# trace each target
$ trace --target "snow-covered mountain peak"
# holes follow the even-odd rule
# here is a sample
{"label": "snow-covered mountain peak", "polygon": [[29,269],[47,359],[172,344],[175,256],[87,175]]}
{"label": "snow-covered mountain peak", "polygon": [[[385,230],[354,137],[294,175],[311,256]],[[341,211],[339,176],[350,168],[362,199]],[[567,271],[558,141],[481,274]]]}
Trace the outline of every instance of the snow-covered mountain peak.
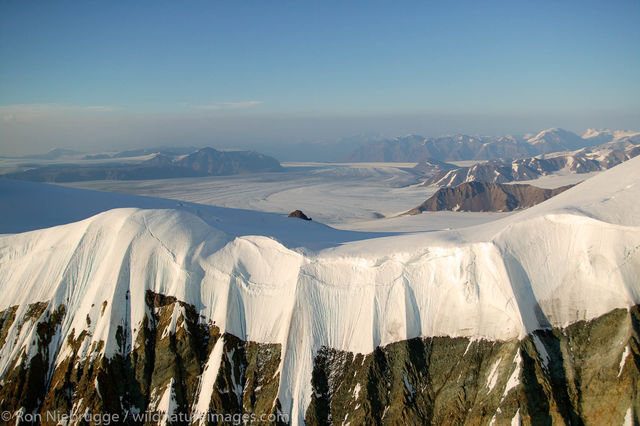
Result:
{"label": "snow-covered mountain peak", "polygon": [[640,132],[637,131],[625,130],[597,129],[587,129],[582,136],[583,139],[587,139],[592,141],[596,141],[599,143],[615,142],[625,138],[631,138],[640,135]]}
{"label": "snow-covered mountain peak", "polygon": [[574,133],[561,128],[550,128],[541,131],[531,138],[527,140],[533,144],[540,143],[544,141],[549,139],[556,140],[563,138],[573,138],[579,136]]}
{"label": "snow-covered mountain peak", "polygon": [[584,147],[585,143],[584,139],[572,132],[559,128],[551,128],[540,132],[535,136],[527,140],[528,143],[539,148],[544,152],[554,152],[570,150],[575,150]]}
{"label": "snow-covered mountain peak", "polygon": [[601,129],[589,128],[582,134],[582,138],[588,139],[589,138],[604,136],[612,136],[614,132],[610,129]]}

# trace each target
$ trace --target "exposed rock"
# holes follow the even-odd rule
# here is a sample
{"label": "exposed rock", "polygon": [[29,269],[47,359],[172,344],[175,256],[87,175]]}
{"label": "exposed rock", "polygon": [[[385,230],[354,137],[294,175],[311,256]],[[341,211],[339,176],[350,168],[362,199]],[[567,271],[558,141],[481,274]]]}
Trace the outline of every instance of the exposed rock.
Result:
{"label": "exposed rock", "polygon": [[280,164],[276,159],[254,151],[221,151],[211,148],[204,148],[200,150],[176,161],[175,165],[194,171],[203,175],[213,175],[213,176],[265,171],[278,171],[282,170]]}
{"label": "exposed rock", "polygon": [[[304,420],[309,424],[507,424],[517,416],[526,424],[622,424],[626,417],[636,423],[640,412],[640,308],[636,306],[629,309],[618,309],[592,320],[575,323],[567,327],[533,331],[520,340],[493,341],[454,337],[415,338],[379,347],[369,354],[358,354],[322,347],[315,355],[310,386],[313,390]],[[131,416],[145,413],[196,419],[205,413],[203,424],[230,423],[212,415],[272,415],[268,424],[278,423],[273,416],[281,410],[277,396],[280,383],[281,346],[247,342],[229,334],[221,334],[214,324],[202,323],[193,307],[173,298],[148,291],[146,295],[148,314],[133,338],[133,348],[123,341],[122,351],[109,359],[100,355],[104,341],[84,351],[83,342],[91,336],[92,327],[62,337],[59,326],[69,314],[62,305],[52,311],[46,302],[31,305],[17,318],[15,306],[0,313],[0,330],[15,324],[26,331],[37,330],[32,348],[17,354],[10,370],[3,375],[0,390],[0,411],[42,414],[40,425],[57,424],[47,418],[45,412],[69,415],[85,413],[129,416],[126,424],[143,424]],[[55,358],[64,341],[71,347],[56,365]],[[166,395],[172,399],[171,412],[167,414]],[[208,362],[219,355],[219,364]],[[123,335],[120,326],[113,332]]]}
{"label": "exposed rock", "polygon": [[588,322],[580,322],[563,329],[539,330],[522,339],[500,342],[444,337],[418,338],[391,344],[364,355],[322,348],[315,357],[312,383],[315,391],[305,417],[308,424],[435,424],[511,424],[512,419],[519,415],[525,425],[550,424],[622,424],[627,414],[636,423],[640,406],[640,375],[639,311],[637,306],[629,311],[620,309]]}
{"label": "exposed rock", "polygon": [[[17,319],[27,327],[36,328],[38,337],[34,343],[35,355],[28,356],[25,350],[18,354],[8,372],[3,375],[0,387],[0,410],[13,412],[42,413],[42,425],[55,425],[54,421],[47,421],[45,412],[66,415],[83,413],[119,415],[121,420],[127,415],[146,413],[150,416],[193,418],[210,415],[274,414],[280,405],[277,399],[279,381],[280,345],[245,342],[231,335],[221,334],[214,324],[202,323],[198,314],[192,306],[168,297],[148,291],[146,297],[148,315],[140,325],[131,348],[120,325],[115,331],[116,338],[121,344],[120,351],[110,358],[102,356],[103,342],[86,347],[92,333],[90,324],[80,332],[73,330],[66,336],[59,336],[59,324],[65,319],[64,305],[49,314],[46,303],[31,305],[24,317]],[[218,371],[211,376],[211,383],[201,383],[206,369],[215,367],[206,364],[219,340],[222,348]],[[14,307],[0,313],[0,330],[4,329],[16,320]],[[59,363],[55,363],[56,356],[51,350],[58,351],[64,341],[68,344],[69,352]],[[167,413],[165,404],[168,391],[173,402],[172,413]],[[127,424],[158,424],[133,420],[130,416]]]}
{"label": "exposed rock", "polygon": [[533,157],[513,160],[509,162],[501,161],[492,161],[476,164],[466,167],[455,167],[451,169],[426,168],[418,164],[413,170],[417,173],[423,174],[426,178],[423,182],[422,186],[454,186],[466,182],[477,181],[497,183],[502,183],[531,180],[563,170],[567,172],[580,174],[593,172],[608,169],[640,154],[640,146],[631,145],[623,150],[587,151],[580,151],[576,153],[551,157]]}
{"label": "exposed rock", "polygon": [[489,162],[485,163],[481,163],[468,167],[461,167],[453,169],[440,171],[430,175],[423,183],[423,186],[454,186],[466,182],[477,181],[482,182],[503,183],[515,181],[536,179],[541,176],[541,173],[528,165],[513,164],[509,164],[501,162]]}
{"label": "exposed rock", "polygon": [[300,210],[295,210],[288,215],[288,217],[295,218],[303,219],[304,220],[311,221],[312,219],[308,217]]}
{"label": "exposed rock", "polygon": [[452,188],[442,188],[423,203],[406,213],[413,215],[428,211],[441,211],[445,210],[475,212],[506,212],[530,207],[546,200],[570,188],[572,185],[551,189],[545,189],[523,184],[498,184],[483,182],[466,182]]}

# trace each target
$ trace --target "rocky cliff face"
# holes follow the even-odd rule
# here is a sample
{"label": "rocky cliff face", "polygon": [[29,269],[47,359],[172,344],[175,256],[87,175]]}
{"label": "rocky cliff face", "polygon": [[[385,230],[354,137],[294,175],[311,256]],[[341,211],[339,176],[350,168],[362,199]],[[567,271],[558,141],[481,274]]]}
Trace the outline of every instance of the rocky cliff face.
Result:
{"label": "rocky cliff face", "polygon": [[[343,424],[503,424],[519,419],[524,424],[619,424],[638,421],[640,402],[640,306],[629,309],[619,309],[589,321],[582,321],[563,328],[549,328],[535,331],[520,339],[502,341],[449,337],[414,338],[379,347],[372,353],[362,354],[321,347],[315,354],[311,379],[312,399],[306,410],[305,422],[312,425]],[[287,424],[289,416],[282,416],[278,393],[280,383],[281,345],[246,342],[200,319],[194,307],[174,299],[148,291],[145,300],[147,313],[129,346],[122,327],[114,332],[122,347],[110,358],[99,353],[105,341],[85,347],[94,328],[88,319],[85,329],[60,335],[60,325],[70,315],[62,305],[55,309],[45,302],[29,305],[22,316],[16,316],[17,306],[0,312],[0,344],[5,345],[9,328],[18,327],[23,332],[35,331],[30,347],[14,352],[10,369],[3,375],[0,390],[0,410],[12,413],[12,419],[2,424],[56,424],[51,414],[78,419],[84,413],[107,415],[126,424],[219,424],[225,415],[265,420],[267,424]],[[50,364],[51,353],[58,351],[66,340],[70,349],[58,364]],[[105,311],[109,301],[98,309]]]}
{"label": "rocky cliff face", "polygon": [[498,184],[474,181],[461,184],[452,188],[441,188],[432,196],[423,203],[406,213],[414,215],[426,211],[440,211],[444,210],[482,212],[503,212],[530,207],[540,203],[572,187],[566,186],[553,189],[545,189],[523,184]]}
{"label": "rocky cliff face", "polygon": [[314,396],[307,413],[307,422],[311,424],[333,424],[350,422],[356,424],[508,424],[518,418],[525,424],[622,424],[624,420],[636,420],[640,408],[639,357],[639,312],[637,307],[629,311],[618,310],[591,321],[578,323],[563,329],[556,328],[537,331],[520,340],[497,342],[444,337],[408,340],[379,348],[373,353],[365,355],[341,352],[324,348],[316,355],[313,379]]}
{"label": "rocky cliff face", "polygon": [[[0,410],[14,413],[13,420],[24,419],[27,424],[57,424],[51,416],[79,416],[85,412],[115,416],[129,424],[156,424],[165,421],[172,424],[191,424],[182,419],[202,420],[201,424],[213,424],[211,414],[246,414],[268,418],[280,408],[277,399],[279,379],[280,345],[245,342],[230,334],[222,334],[216,325],[202,321],[193,307],[177,300],[148,291],[146,297],[146,314],[131,341],[127,339],[125,328],[117,327],[114,336],[120,347],[112,357],[103,355],[104,340],[87,345],[94,330],[89,318],[83,330],[72,329],[67,335],[60,334],[60,323],[68,319],[63,305],[52,311],[46,302],[30,305],[23,317],[16,317],[17,305],[0,313],[1,344],[12,344],[4,340],[8,331],[13,326],[26,333],[35,331],[33,340],[28,347],[14,351],[10,366],[3,376],[0,388]],[[52,363],[53,355],[62,348],[65,341],[67,350],[58,363]],[[104,312],[109,303],[126,303],[126,301],[105,301],[100,309]]]}

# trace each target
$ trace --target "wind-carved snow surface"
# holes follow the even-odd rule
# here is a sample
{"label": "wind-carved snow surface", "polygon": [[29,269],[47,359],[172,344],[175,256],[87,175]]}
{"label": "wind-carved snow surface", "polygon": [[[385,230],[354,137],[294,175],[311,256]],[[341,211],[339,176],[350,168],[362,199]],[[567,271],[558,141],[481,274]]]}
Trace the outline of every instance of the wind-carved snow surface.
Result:
{"label": "wind-carved snow surface", "polygon": [[[281,378],[278,396],[284,413],[291,413],[293,424],[301,423],[311,397],[311,376],[314,355],[323,346],[358,353],[371,353],[377,346],[420,336],[460,336],[498,340],[521,338],[533,331],[595,317],[640,302],[640,182],[640,157],[603,173],[535,207],[497,221],[464,230],[414,234],[349,242],[317,251],[294,250],[269,237],[257,235],[233,235],[216,227],[224,218],[224,209],[217,210],[219,216],[198,215],[186,209],[143,210],[132,208],[110,210],[79,222],[20,234],[0,236],[0,310],[17,305],[16,318],[21,318],[31,302],[50,302],[47,312],[65,304],[66,312],[58,334],[59,350],[51,351],[50,363],[56,365],[72,353],[66,338],[72,330],[92,329],[78,355],[86,357],[93,342],[105,341],[102,353],[108,357],[130,349],[146,312],[145,295],[147,289],[193,305],[205,321],[213,321],[221,330],[245,340],[282,344]],[[25,348],[27,354],[35,332],[35,319],[22,325],[15,321],[0,352],[0,376],[6,372],[9,362]],[[203,374],[198,409],[205,410],[206,390],[214,382],[223,352],[221,339],[215,346]],[[508,380],[505,394],[519,383],[520,359],[517,354],[515,371]],[[171,407],[170,392],[161,399],[163,409]],[[183,321],[184,312],[176,310],[171,323]],[[118,326],[124,329],[124,341],[115,339]],[[536,345],[542,358],[544,346]]]}

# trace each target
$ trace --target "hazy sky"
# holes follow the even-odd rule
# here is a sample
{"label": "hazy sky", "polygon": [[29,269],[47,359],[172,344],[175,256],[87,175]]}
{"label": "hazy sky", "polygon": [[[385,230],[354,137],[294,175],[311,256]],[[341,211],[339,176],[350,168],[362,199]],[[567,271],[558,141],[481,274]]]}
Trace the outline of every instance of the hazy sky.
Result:
{"label": "hazy sky", "polygon": [[524,132],[558,126],[581,132],[587,127],[640,128],[640,1],[439,1],[435,2],[331,1],[147,1],[0,1],[0,154],[28,153],[62,147],[88,150],[159,145],[202,145],[255,147],[267,144],[328,139],[366,132],[380,132],[386,135],[464,133],[502,134]]}

